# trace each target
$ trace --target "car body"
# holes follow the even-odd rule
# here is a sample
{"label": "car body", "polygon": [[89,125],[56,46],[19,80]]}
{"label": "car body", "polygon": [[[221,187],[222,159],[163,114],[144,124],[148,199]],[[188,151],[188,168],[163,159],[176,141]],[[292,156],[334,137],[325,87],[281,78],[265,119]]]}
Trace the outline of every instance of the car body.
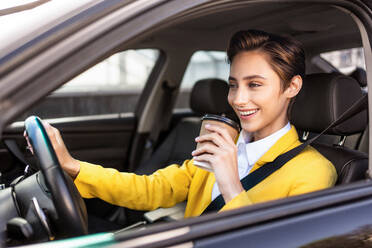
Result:
{"label": "car body", "polygon": [[[63,116],[45,117],[60,130],[72,154],[80,159],[105,165],[123,171],[135,171],[153,129],[159,130],[157,144],[181,118],[192,115],[189,110],[174,112],[175,101],[189,60],[194,52],[202,50],[223,51],[231,34],[240,29],[254,28],[293,36],[303,42],[308,56],[308,72],[331,72],[335,68],[323,61],[319,62],[319,54],[336,50],[359,47],[364,51],[367,77],[367,83],[372,81],[372,1],[323,0],[264,0],[260,1],[218,0],[147,0],[127,1],[111,0],[97,1],[72,2],[60,11],[40,13],[40,22],[28,23],[35,17],[31,15],[23,21],[30,26],[24,31],[23,25],[8,30],[6,41],[0,44],[0,127],[2,140],[13,140],[25,154],[23,133],[25,116],[42,113],[44,108],[71,103],[85,105],[85,96],[91,97],[96,107],[106,103],[113,108],[96,112],[89,116],[79,113]],[[225,212],[156,225],[143,229],[95,234],[79,238],[48,242],[35,246],[88,247],[92,245],[101,246],[142,247],[322,247],[370,245],[372,220],[372,184],[367,175],[365,180],[299,196],[259,204]],[[46,97],[63,84],[117,52],[130,49],[158,49],[157,59],[142,89],[131,94],[99,89],[100,102],[91,92],[79,94],[74,99],[70,94],[65,102],[59,102],[56,96]],[[2,175],[11,177],[12,173],[19,175],[19,163],[3,146],[0,152]],[[0,226],[5,227],[7,222],[17,215],[10,188],[8,192],[0,195],[8,206],[0,209]],[[112,206],[93,200],[86,201],[89,213],[108,219],[115,210]],[[128,104],[123,100],[135,97],[135,108],[128,113],[116,107]],[[41,8],[58,8],[58,1],[42,2],[34,8],[36,13]],[[23,10],[18,13],[4,15],[3,26],[16,15],[23,15]],[[76,236],[82,233],[69,233],[58,236],[58,227],[56,238]],[[5,245],[6,236],[3,231],[0,245]],[[37,105],[42,99],[47,99],[45,105]],[[37,241],[46,241],[48,237]]]}

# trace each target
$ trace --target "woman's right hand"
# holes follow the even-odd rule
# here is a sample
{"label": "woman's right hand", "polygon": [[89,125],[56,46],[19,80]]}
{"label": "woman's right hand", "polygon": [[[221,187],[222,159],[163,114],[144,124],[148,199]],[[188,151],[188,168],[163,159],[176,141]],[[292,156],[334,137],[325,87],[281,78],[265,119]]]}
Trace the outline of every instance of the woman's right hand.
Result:
{"label": "woman's right hand", "polygon": [[76,178],[80,170],[80,166],[79,162],[72,157],[68,151],[60,134],[59,130],[55,128],[48,123],[44,121],[43,120],[43,124],[46,131],[49,137],[56,154],[60,164],[64,171],[65,171],[74,179]]}

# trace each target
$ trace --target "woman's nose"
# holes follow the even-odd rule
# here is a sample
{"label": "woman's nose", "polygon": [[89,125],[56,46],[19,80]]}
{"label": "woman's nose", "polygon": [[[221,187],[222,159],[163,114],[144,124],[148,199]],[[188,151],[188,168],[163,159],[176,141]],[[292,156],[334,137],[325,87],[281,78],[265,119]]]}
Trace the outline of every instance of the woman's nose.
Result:
{"label": "woman's nose", "polygon": [[237,106],[244,105],[249,102],[249,92],[248,92],[245,90],[241,89],[237,89],[234,95],[233,100],[234,105],[239,105]]}

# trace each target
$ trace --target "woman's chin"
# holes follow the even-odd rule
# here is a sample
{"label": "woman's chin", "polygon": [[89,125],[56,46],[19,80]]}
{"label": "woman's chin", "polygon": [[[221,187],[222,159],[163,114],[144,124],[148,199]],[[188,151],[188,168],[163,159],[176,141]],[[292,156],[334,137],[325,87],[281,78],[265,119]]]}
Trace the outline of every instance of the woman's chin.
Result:
{"label": "woman's chin", "polygon": [[242,129],[243,130],[248,133],[253,133],[257,132],[260,128],[259,125],[255,125],[254,123],[247,123],[243,121],[241,121],[241,125]]}

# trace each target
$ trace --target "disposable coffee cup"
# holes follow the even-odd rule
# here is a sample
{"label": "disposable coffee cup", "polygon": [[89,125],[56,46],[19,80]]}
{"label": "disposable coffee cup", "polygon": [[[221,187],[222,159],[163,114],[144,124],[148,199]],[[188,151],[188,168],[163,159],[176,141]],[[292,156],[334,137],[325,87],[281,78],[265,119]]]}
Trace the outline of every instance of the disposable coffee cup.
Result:
{"label": "disposable coffee cup", "polygon": [[[223,128],[228,131],[229,134],[234,141],[235,141],[239,133],[240,129],[239,124],[232,120],[224,116],[214,115],[210,114],[206,114],[206,115],[202,117],[202,123],[199,136],[201,136],[210,133],[212,133],[204,127],[208,124],[218,126]],[[212,168],[208,162],[204,162],[196,161],[194,159],[194,165],[198,167],[208,171],[213,172]],[[208,141],[204,141],[206,142],[198,142],[196,148],[197,149],[198,149],[202,147],[208,143],[211,143]]]}

